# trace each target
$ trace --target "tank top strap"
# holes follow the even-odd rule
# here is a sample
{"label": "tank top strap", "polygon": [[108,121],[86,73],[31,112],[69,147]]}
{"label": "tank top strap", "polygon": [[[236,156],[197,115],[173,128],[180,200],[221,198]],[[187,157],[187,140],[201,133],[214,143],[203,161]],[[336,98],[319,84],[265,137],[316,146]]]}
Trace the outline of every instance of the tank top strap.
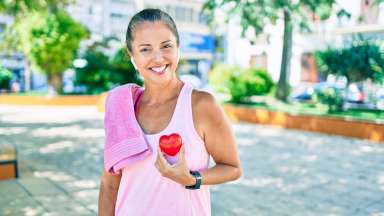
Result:
{"label": "tank top strap", "polygon": [[174,113],[173,119],[175,120],[174,123],[175,123],[174,127],[181,127],[185,128],[185,126],[190,126],[191,123],[193,126],[192,111],[192,94],[193,88],[190,84],[186,83],[184,83],[183,90],[179,96],[179,100]]}

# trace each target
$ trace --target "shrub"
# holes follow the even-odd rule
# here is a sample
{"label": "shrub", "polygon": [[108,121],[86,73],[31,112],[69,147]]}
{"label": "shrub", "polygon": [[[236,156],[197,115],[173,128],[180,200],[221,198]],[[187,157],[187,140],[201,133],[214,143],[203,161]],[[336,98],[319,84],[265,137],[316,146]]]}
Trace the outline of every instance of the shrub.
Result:
{"label": "shrub", "polygon": [[240,69],[239,67],[233,66],[217,65],[211,72],[209,79],[209,83],[219,92],[230,94],[231,100],[236,103],[248,102],[250,97],[258,95],[264,95],[270,92],[274,84],[269,74],[264,70],[255,68],[251,68],[244,70]]}
{"label": "shrub", "polygon": [[13,76],[12,72],[5,68],[1,65],[0,66],[0,89],[4,89],[9,90],[10,88],[10,82]]}
{"label": "shrub", "polygon": [[328,107],[328,113],[342,112],[343,108],[344,101],[343,97],[343,93],[341,89],[331,86],[330,87],[324,88],[317,91],[316,92],[315,96],[317,100],[318,101]]}
{"label": "shrub", "polygon": [[240,76],[241,80],[246,83],[247,92],[247,96],[262,95],[267,94],[271,89],[274,84],[272,79],[270,75],[264,70],[255,68],[250,68],[243,72]]}
{"label": "shrub", "polygon": [[219,64],[216,66],[210,71],[209,76],[209,85],[211,85],[216,91],[221,93],[230,94],[229,86],[230,86],[231,81],[231,77],[240,75],[241,69],[241,68],[237,66],[231,66],[223,64]]}

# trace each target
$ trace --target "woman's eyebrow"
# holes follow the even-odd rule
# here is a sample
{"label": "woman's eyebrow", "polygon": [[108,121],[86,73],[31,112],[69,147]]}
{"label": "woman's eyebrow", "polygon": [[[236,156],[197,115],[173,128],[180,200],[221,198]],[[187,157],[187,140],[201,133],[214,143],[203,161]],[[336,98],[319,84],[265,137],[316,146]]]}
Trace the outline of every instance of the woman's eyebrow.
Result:
{"label": "woman's eyebrow", "polygon": [[141,44],[138,46],[151,46],[151,44]]}
{"label": "woman's eyebrow", "polygon": [[161,44],[166,43],[171,41],[172,40],[168,40],[161,42]]}

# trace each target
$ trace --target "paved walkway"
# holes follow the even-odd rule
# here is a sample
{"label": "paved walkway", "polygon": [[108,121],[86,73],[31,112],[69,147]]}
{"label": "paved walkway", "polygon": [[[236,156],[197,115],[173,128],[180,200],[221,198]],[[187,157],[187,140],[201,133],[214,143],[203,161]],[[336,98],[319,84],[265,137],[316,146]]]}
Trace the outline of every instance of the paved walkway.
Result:
{"label": "paved walkway", "polygon": [[[245,175],[237,182],[212,187],[212,207],[213,216],[226,216],[239,215],[243,216],[272,215],[282,216],[295,215],[368,215],[376,216],[384,215],[384,143],[376,144],[366,141],[292,130],[285,130],[273,127],[248,124],[233,124],[238,142],[239,150]],[[20,176],[19,180],[0,181],[0,215],[96,215],[100,171],[102,167],[103,127],[102,114],[97,112],[94,107],[45,107],[31,106],[25,107],[0,105],[0,142],[17,145],[20,167]]]}

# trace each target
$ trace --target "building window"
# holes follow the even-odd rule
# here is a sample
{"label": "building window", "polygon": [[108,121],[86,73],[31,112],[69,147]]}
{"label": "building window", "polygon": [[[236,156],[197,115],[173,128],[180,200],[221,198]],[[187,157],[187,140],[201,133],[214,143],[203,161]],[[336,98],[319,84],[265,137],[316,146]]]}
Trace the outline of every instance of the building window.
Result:
{"label": "building window", "polygon": [[124,19],[125,20],[129,18],[129,16],[125,14],[117,13],[111,13],[110,16],[111,18],[116,19]]}
{"label": "building window", "polygon": [[201,13],[200,13],[198,17],[199,17],[198,22],[200,24],[206,25],[208,23],[207,19],[208,20],[206,15],[205,15]]}
{"label": "building window", "polygon": [[178,21],[185,21],[185,13],[186,15],[185,10],[186,12],[185,8],[176,6],[175,11],[176,11],[175,18]]}
{"label": "building window", "polygon": [[186,21],[189,22],[193,23],[194,21],[194,9],[190,8],[188,9],[187,10],[186,17]]}

